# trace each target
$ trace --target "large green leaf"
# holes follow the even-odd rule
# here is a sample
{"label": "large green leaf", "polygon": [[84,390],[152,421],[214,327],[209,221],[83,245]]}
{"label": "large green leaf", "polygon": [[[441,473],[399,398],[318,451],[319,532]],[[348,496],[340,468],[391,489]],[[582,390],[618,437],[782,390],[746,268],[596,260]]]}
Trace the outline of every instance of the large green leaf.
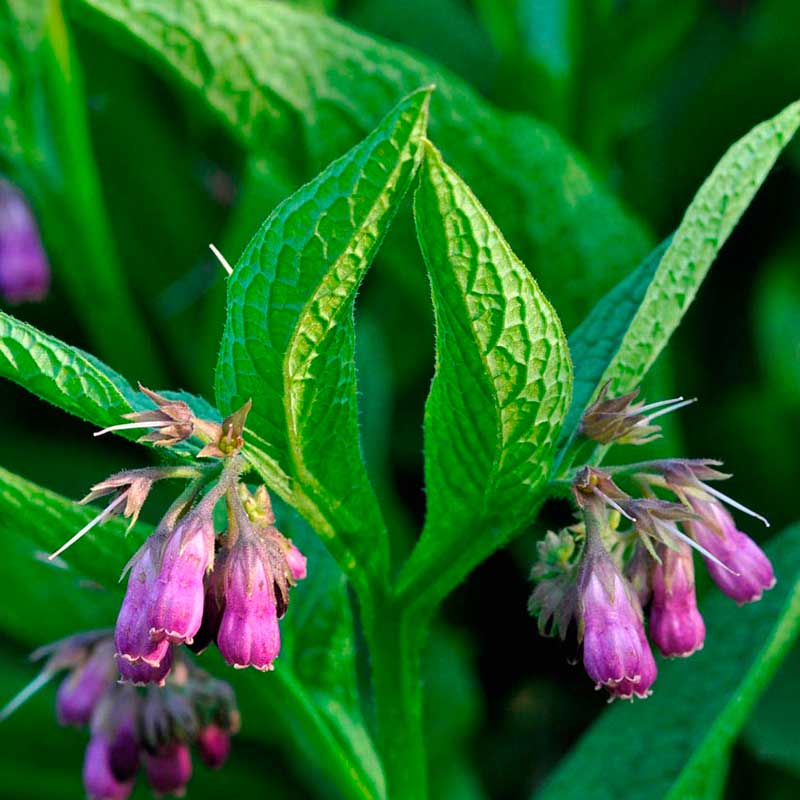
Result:
{"label": "large green leaf", "polygon": [[788,107],[775,117],[757,126],[730,148],[698,191],[675,234],[650,254],[640,267],[607,294],[569,339],[576,366],[574,404],[565,431],[572,433],[582,412],[600,387],[610,380],[612,394],[624,393],[636,387],[664,348],[696,294],[712,263],[779,156],[800,125],[800,101]]}
{"label": "large green leaf", "polygon": [[158,350],[137,308],[118,260],[90,143],[81,73],[59,0],[0,0],[0,168],[25,190],[36,209],[57,275],[97,352],[130,370],[138,378],[150,382],[163,380]]}
{"label": "large green leaf", "polygon": [[686,660],[661,661],[654,696],[646,701],[616,705],[604,713],[536,796],[538,800],[569,800],[576,798],[627,800],[666,798],[673,800],[709,796],[709,769],[718,769],[757,700],[800,633],[800,525],[795,525],[771,542],[767,549],[778,578],[777,586],[756,603],[741,608],[716,591],[701,605],[707,628],[706,648]]}
{"label": "large green leaf", "polygon": [[[431,135],[446,157],[487,202],[489,210],[523,257],[536,266],[543,288],[572,321],[588,310],[594,300],[647,252],[648,240],[641,228],[591,176],[586,165],[553,130],[528,116],[504,113],[492,108],[462,81],[440,67],[333,21],[273,2],[237,0],[80,0],[73,5],[88,12],[81,17],[118,35],[122,31],[180,79],[202,93],[202,97],[248,148],[271,153],[273,159],[285,159],[302,181],[371,129],[390,106],[419,86],[434,83],[437,87],[431,118]],[[403,249],[412,245],[408,236],[394,254],[398,268],[404,268]]]}
{"label": "large green leaf", "polygon": [[369,581],[386,579],[388,550],[383,521],[362,461],[359,440],[354,357],[353,305],[357,289],[408,187],[417,165],[425,131],[429,90],[421,90],[402,101],[366,139],[274,210],[242,254],[228,285],[228,312],[217,370],[217,400],[224,411],[254,400],[248,423],[252,445],[246,452],[269,485],[310,521],[364,599]]}
{"label": "large green leaf", "polygon": [[419,240],[431,280],[436,318],[436,371],[425,413],[425,473],[428,504],[425,530],[400,579],[401,589],[417,602],[435,602],[512,534],[532,519],[551,464],[553,446],[569,404],[572,376],[568,347],[557,314],[480,203],[460,177],[445,164],[436,150],[429,145],[414,202]]}
{"label": "large green leaf", "polygon": [[[292,590],[290,611],[280,625],[284,648],[273,673],[237,672],[221,665],[221,659],[203,656],[201,661],[234,685],[240,698],[243,715],[243,735],[260,741],[267,737],[289,740],[332,780],[346,798],[376,798],[385,795],[380,765],[357,705],[352,619],[344,576],[302,521],[285,509],[278,507],[278,522],[309,558],[309,579]],[[115,518],[98,526],[64,554],[61,569],[33,557],[38,550],[51,551],[92,518],[97,509],[81,506],[0,468],[0,527],[12,541],[1,571],[13,581],[3,583],[15,600],[1,604],[0,627],[28,647],[44,643],[44,637],[66,635],[80,628],[111,626],[125,586],[117,582],[123,565],[151,528],[141,521],[127,540],[123,535],[126,524]],[[37,622],[47,617],[45,626]]]}

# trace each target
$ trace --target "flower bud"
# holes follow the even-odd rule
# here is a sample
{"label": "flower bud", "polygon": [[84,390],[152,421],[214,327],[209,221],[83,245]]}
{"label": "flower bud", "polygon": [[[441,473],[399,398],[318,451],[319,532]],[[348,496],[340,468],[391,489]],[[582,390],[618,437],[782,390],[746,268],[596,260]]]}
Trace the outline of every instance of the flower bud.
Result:
{"label": "flower bud", "polygon": [[164,536],[157,533],[150,536],[130,561],[127,589],[116,623],[114,638],[117,654],[120,658],[134,663],[141,661],[151,666],[158,667],[169,649],[169,643],[165,638],[157,641],[151,636],[151,610],[157,586],[158,567]]}
{"label": "flower bud", "polygon": [[41,301],[47,293],[50,283],[50,268],[40,238],[37,223],[21,192],[5,180],[0,178],[0,297],[10,303]]}
{"label": "flower bud", "polygon": [[196,741],[201,758],[206,765],[214,769],[221,767],[227,759],[230,751],[230,737],[228,732],[216,725],[212,724],[200,729]]}
{"label": "flower bud", "polygon": [[171,794],[182,797],[192,774],[192,765],[190,752],[188,746],[181,742],[173,742],[160,749],[154,754],[144,753],[144,762],[148,780],[154,792],[159,795]]}
{"label": "flower bud", "polygon": [[585,669],[598,687],[606,686],[612,697],[646,697],[655,678],[655,665],[644,633],[640,606],[634,593],[601,546],[589,543],[578,581],[580,622],[583,628],[583,658]]}
{"label": "flower bud", "polygon": [[219,557],[216,557],[214,570],[206,576],[205,583],[206,587],[201,625],[194,637],[193,641],[189,646],[192,651],[198,654],[202,653],[211,643],[216,641],[224,609],[224,595],[221,583],[222,568]]}
{"label": "flower bud", "polygon": [[89,723],[95,707],[114,679],[113,645],[109,640],[98,643],[85,662],[74,669],[62,682],[57,693],[56,710],[59,723],[63,725],[85,725]]}
{"label": "flower bud", "polygon": [[110,767],[109,740],[104,736],[95,733],[90,740],[85,752],[83,771],[83,782],[89,800],[126,800],[131,794],[133,787],[133,781],[123,782],[116,779]]}
{"label": "flower bud", "polygon": [[172,668],[173,662],[173,655],[172,648],[168,646],[164,655],[159,665],[154,666],[142,660],[132,662],[124,658],[117,659],[121,683],[137,686],[152,684],[163,686]]}
{"label": "flower bud", "polygon": [[286,555],[286,559],[292,579],[296,581],[305,579],[307,574],[307,560],[295,545],[291,544],[289,550]]}
{"label": "flower bud", "polygon": [[705,625],[697,607],[695,591],[693,555],[688,545],[681,543],[676,548],[662,547],[660,551],[661,562],[654,565],[652,573],[653,601],[650,617],[650,634],[653,641],[665,657],[687,657],[703,647],[705,635]]}
{"label": "flower bud", "polygon": [[689,531],[698,543],[722,563],[724,567],[705,557],[705,562],[711,577],[723,592],[741,605],[759,600],[764,591],[772,588],[776,581],[771,563],[759,546],[748,536],[737,529],[731,515],[720,503],[713,499],[705,501],[690,496],[690,501],[699,515],[703,518],[702,522],[692,521],[686,523]]}
{"label": "flower bud", "polygon": [[160,571],[157,578],[153,603],[150,613],[150,634],[157,639],[166,639],[174,643],[191,643],[202,622],[205,590],[203,577],[213,562],[215,536],[213,519],[209,510],[204,509],[191,513],[178,524],[167,540],[163,553]]}
{"label": "flower bud", "polygon": [[140,748],[136,728],[136,706],[130,701],[125,709],[120,710],[114,723],[112,735],[109,746],[109,766],[116,780],[124,783],[133,779],[138,771],[140,759]]}
{"label": "flower bud", "polygon": [[279,653],[280,645],[280,635],[273,574],[268,561],[257,544],[240,533],[240,538],[226,556],[224,580],[225,607],[217,639],[219,649],[226,661],[236,668],[254,667],[262,671],[272,669],[272,663]]}

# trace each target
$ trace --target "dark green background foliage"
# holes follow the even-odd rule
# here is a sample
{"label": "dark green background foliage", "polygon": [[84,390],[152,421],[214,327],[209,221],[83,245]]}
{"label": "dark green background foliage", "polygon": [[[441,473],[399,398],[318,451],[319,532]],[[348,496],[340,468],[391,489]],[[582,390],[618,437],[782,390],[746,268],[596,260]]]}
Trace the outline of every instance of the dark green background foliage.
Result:
{"label": "dark green background foliage", "polygon": [[[359,601],[368,617],[394,562],[408,554],[430,506],[421,546],[399,576],[400,592],[424,609],[505,541],[445,602],[423,656],[425,721],[432,798],[791,798],[800,794],[798,633],[800,553],[796,488],[800,480],[800,145],[794,141],[751,201],[797,119],[796,109],[763,132],[731,157],[680,223],[696,192],[732,143],[800,97],[797,8],[795,0],[637,0],[408,0],[301,0],[283,4],[254,0],[0,0],[0,170],[25,189],[38,215],[55,278],[45,303],[2,310],[109,363],[81,355],[80,380],[57,343],[47,343],[52,380],[27,355],[36,332],[0,319],[0,372],[89,422],[79,421],[4,379],[0,384],[0,688],[9,697],[33,675],[24,654],[77,628],[111,625],[120,596],[115,577],[167,498],[159,489],[131,539],[111,523],[74,548],[63,571],[37,560],[88,517],[68,502],[114,469],[150,463],[147,452],[123,440],[95,442],[90,433],[141,402],[134,383],[184,389],[230,408],[261,392],[250,423],[257,440],[250,457],[280,497],[325,531],[340,528],[354,535],[326,540],[340,567],[352,556],[365,568],[344,575],[298,516],[281,503],[278,522],[310,552],[310,579],[295,591],[284,627],[287,645],[274,674],[234,674],[210,658],[209,667],[234,681],[245,720],[231,761],[221,773],[198,772],[188,796],[380,797],[383,779],[372,737],[373,711],[364,704],[363,636],[340,611]],[[760,604],[740,610],[701,579],[708,646],[692,659],[665,664],[651,700],[609,710],[572,660],[575,647],[540,638],[526,612],[530,563],[541,531],[568,520],[566,505],[546,503],[535,526],[538,457],[554,445],[571,376],[558,317],[573,353],[575,399],[566,432],[604,373],[619,390],[631,388],[648,366],[646,397],[697,396],[701,401],[664,425],[667,436],[647,453],[720,458],[735,476],[725,490],[770,517],[770,531],[748,527],[773,557],[780,584]],[[55,727],[51,687],[0,727],[0,796],[11,798],[79,798],[83,734]],[[504,274],[497,296],[518,295],[555,354],[533,382],[541,342],[525,342],[521,376],[502,410],[489,401],[513,382],[498,355],[511,333],[470,347],[434,332],[469,328],[459,314],[483,304],[491,321],[493,296],[461,283],[438,255],[452,225],[468,227],[481,288],[498,276],[480,273],[487,252]],[[326,357],[312,365],[301,341],[291,355],[295,379],[327,365],[329,381],[360,401],[359,416],[315,417],[329,401],[286,380],[272,383],[296,320],[281,304],[330,285],[345,312],[355,303],[356,331],[322,325],[314,344]],[[427,145],[419,146],[427,108],[423,93],[410,97],[366,141],[279,211],[249,245],[231,288],[233,314],[225,328],[225,281],[206,244],[213,240],[233,264],[270,211],[374,129],[405,95],[432,84]],[[319,275],[307,223],[322,206],[330,212],[320,237],[350,243],[342,263]],[[241,348],[262,320],[246,309],[270,307],[269,340]],[[628,333],[640,360],[609,362]],[[364,199],[363,215],[349,214],[337,198],[351,191]],[[491,454],[501,448],[513,466],[489,480]],[[467,368],[478,349],[497,359],[485,373]],[[360,425],[366,476],[346,435]],[[353,508],[332,503],[342,485],[352,487]],[[696,291],[697,297],[666,349],[658,354]],[[391,218],[395,219],[370,272],[362,278]],[[305,474],[320,482],[318,493],[297,490]],[[405,193],[425,150],[418,191]],[[289,393],[295,404],[286,429],[281,414]],[[465,503],[451,503],[454,475]],[[655,260],[644,256],[674,232]]]}

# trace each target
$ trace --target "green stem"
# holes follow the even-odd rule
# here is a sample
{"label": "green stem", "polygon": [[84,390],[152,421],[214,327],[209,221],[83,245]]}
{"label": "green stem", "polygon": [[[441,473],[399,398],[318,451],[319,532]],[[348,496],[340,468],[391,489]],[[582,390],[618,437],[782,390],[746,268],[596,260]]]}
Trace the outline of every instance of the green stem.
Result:
{"label": "green stem", "polygon": [[421,650],[426,624],[412,620],[407,609],[394,602],[380,604],[369,636],[373,685],[378,725],[378,741],[386,779],[388,797],[392,800],[425,800],[427,793],[426,763],[423,732],[422,688],[421,673]]}

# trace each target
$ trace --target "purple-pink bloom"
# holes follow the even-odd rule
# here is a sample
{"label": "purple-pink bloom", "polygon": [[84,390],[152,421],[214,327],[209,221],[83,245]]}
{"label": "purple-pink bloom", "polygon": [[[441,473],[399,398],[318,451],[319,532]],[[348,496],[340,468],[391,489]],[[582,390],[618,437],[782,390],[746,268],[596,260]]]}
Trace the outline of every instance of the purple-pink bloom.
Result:
{"label": "purple-pink bloom", "polygon": [[111,642],[102,641],[96,646],[85,662],[73,669],[59,686],[56,703],[56,710],[59,723],[63,725],[88,725],[95,707],[114,680],[113,646]]}
{"label": "purple-pink bloom", "polygon": [[224,577],[225,608],[217,638],[218,647],[226,661],[237,669],[250,666],[263,671],[272,669],[272,663],[278,655],[280,648],[280,635],[274,583],[269,563],[258,546],[242,538],[229,552],[226,559]]}
{"label": "purple-pink bloom", "polygon": [[151,666],[158,666],[166,655],[169,648],[169,642],[163,639],[155,641],[150,632],[150,623],[151,611],[156,590],[160,552],[165,538],[159,534],[152,534],[130,561],[127,590],[116,623],[114,638],[117,654],[121,661],[137,662],[141,661]]}
{"label": "purple-pink bloom", "polygon": [[604,551],[597,546],[588,551],[578,579],[580,621],[583,629],[583,660],[586,671],[598,687],[605,686],[613,697],[646,697],[655,678],[655,664],[643,630],[641,610],[635,594]]}
{"label": "purple-pink bloom", "polygon": [[0,178],[0,296],[9,303],[40,301],[47,293],[50,283],[50,268],[41,241],[37,223],[22,193],[6,180]]}
{"label": "purple-pink bloom", "polygon": [[190,750],[186,744],[179,742],[173,742],[160,749],[156,754],[144,753],[144,761],[148,780],[155,793],[161,795],[170,794],[181,796],[185,793],[185,788],[192,776],[192,766]]}
{"label": "purple-pink bloom", "polygon": [[213,563],[215,535],[211,513],[205,511],[192,513],[179,523],[169,537],[164,548],[160,570],[156,582],[154,598],[150,613],[150,634],[157,639],[165,639],[175,643],[191,644],[202,623],[205,590],[203,577]]}
{"label": "purple-pink bloom", "polygon": [[286,555],[287,562],[292,579],[296,581],[305,579],[307,574],[307,559],[294,544],[291,544],[289,550]]}
{"label": "purple-pink bloom", "polygon": [[696,512],[702,517],[702,521],[689,521],[685,524],[696,541],[722,563],[724,567],[708,558],[704,559],[710,575],[721,590],[740,605],[759,600],[764,591],[772,588],[776,581],[771,563],[759,546],[746,534],[738,530],[730,513],[716,500],[701,500],[690,496],[690,501]]}
{"label": "purple-pink bloom", "polygon": [[697,607],[695,588],[693,555],[690,547],[684,543],[677,543],[675,549],[666,546],[661,548],[661,563],[654,565],[652,576],[653,600],[650,616],[650,634],[653,641],[665,657],[687,657],[703,647],[705,635],[705,625]]}
{"label": "purple-pink bloom", "polygon": [[230,750],[230,736],[227,731],[216,725],[210,724],[199,731],[196,742],[201,758],[206,765],[214,769],[220,768],[227,760]]}
{"label": "purple-pink bloom", "polygon": [[140,759],[140,748],[136,728],[136,722],[135,705],[129,704],[115,722],[109,746],[109,765],[112,773],[118,781],[125,782],[133,779],[138,771]]}
{"label": "purple-pink bloom", "polygon": [[111,769],[109,754],[109,740],[104,736],[96,733],[90,740],[85,752],[83,771],[83,781],[87,796],[91,800],[126,800],[131,794],[133,787],[133,781],[122,782],[116,779]]}
{"label": "purple-pink bloom", "polygon": [[173,656],[172,649],[167,641],[167,648],[159,665],[154,666],[142,660],[132,662],[124,658],[117,660],[121,683],[137,686],[152,684],[163,686],[172,668],[173,662]]}

